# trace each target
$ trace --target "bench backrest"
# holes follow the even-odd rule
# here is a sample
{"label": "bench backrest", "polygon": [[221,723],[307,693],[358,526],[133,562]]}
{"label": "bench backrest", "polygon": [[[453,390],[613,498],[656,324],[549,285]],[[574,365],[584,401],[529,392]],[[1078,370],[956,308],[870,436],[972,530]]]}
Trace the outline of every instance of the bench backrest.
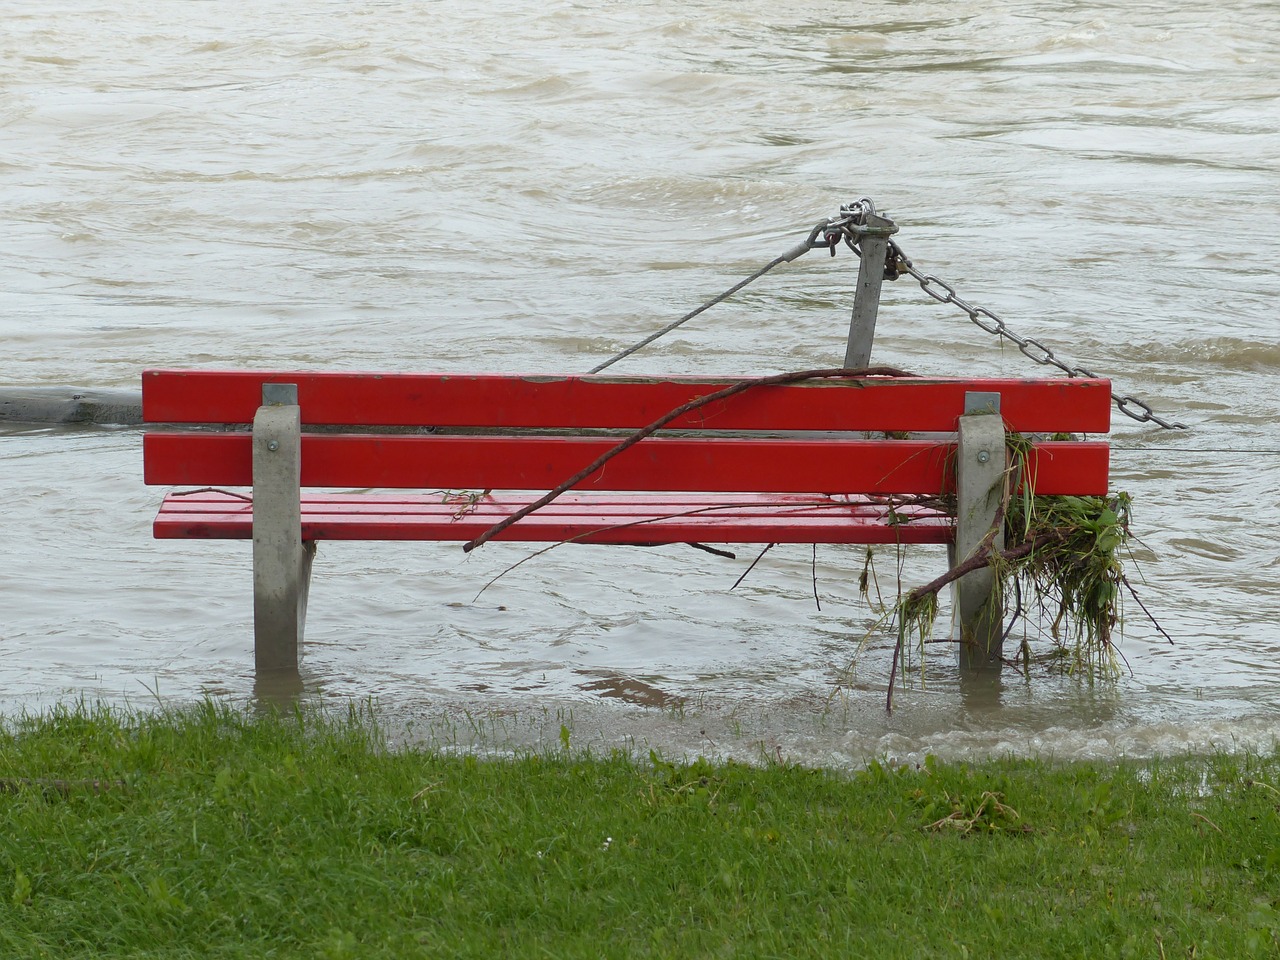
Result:
{"label": "bench backrest", "polygon": [[[550,489],[616,445],[619,440],[685,403],[736,382],[727,378],[648,378],[278,372],[148,371],[143,374],[143,416],[146,423],[223,428],[150,431],[144,438],[145,482],[170,485],[248,486],[253,483],[250,423],[261,403],[263,383],[296,383],[304,432],[302,454],[303,486],[350,488]],[[877,377],[756,387],[696,409],[610,461],[578,489],[730,492],[917,493],[953,492],[952,440],[865,438],[862,433],[954,432],[969,392],[1000,394],[1000,413],[1008,429],[1022,433],[1107,433],[1110,425],[1110,384],[1103,379],[981,380]],[[1038,493],[1107,493],[1108,445],[1098,441],[1046,441],[1036,444],[1028,469]],[[429,433],[368,433],[368,428],[438,429]]]}

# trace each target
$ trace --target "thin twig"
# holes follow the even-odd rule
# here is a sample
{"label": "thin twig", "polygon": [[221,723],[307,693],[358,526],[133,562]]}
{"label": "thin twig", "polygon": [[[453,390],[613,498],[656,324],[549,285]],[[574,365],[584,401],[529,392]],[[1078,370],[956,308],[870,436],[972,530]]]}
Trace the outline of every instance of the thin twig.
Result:
{"label": "thin twig", "polygon": [[900,608],[897,613],[899,624],[898,638],[896,642],[891,663],[891,671],[889,679],[886,701],[886,713],[892,713],[892,704],[894,687],[899,659],[905,643],[906,624]]}
{"label": "thin twig", "polygon": [[1013,581],[1015,596],[1015,608],[1007,626],[1000,639],[1000,646],[1003,647],[1023,613],[1022,600],[1022,594],[1020,580],[1015,576]]}
{"label": "thin twig", "polygon": [[875,376],[907,377],[912,375],[892,367],[875,367],[863,369],[850,369],[842,368],[801,371],[736,382],[726,387],[683,404],[624,440],[574,475],[540,498],[505,518],[463,546],[464,552],[469,552],[489,541],[513,524],[550,503],[598,470],[611,459],[685,414],[713,402],[724,399],[754,387],[782,385],[817,379],[853,378]]}
{"label": "thin twig", "polygon": [[[757,505],[753,503],[735,503],[715,504],[676,513],[639,519],[593,529],[562,540],[556,541],[524,557],[505,568],[489,580],[476,595],[472,602],[476,601],[488,588],[519,566],[560,546],[580,541],[600,533],[617,530],[723,510],[736,509]],[[790,505],[817,508],[836,507],[846,507],[850,504],[829,500],[798,501]]]}
{"label": "thin twig", "polygon": [[1122,573],[1119,576],[1120,583],[1123,583],[1134,600],[1140,607],[1144,613],[1160,634],[1167,640],[1170,645],[1174,645],[1173,639],[1164,629],[1144,604],[1126,575]]}
{"label": "thin twig", "polygon": [[730,588],[731,591],[741,584],[768,551],[773,548],[776,544],[769,542],[751,563],[745,571],[741,574]]}
{"label": "thin twig", "polygon": [[1114,655],[1118,656],[1128,671],[1130,676],[1134,676],[1133,668],[1127,658],[1117,645],[1113,643],[1108,639],[1105,643],[1105,647],[1110,649]]}
{"label": "thin twig", "polygon": [[711,547],[712,546],[697,542],[688,542],[686,545],[698,550],[720,557],[730,559],[736,559],[736,554],[730,551]]}
{"label": "thin twig", "polygon": [[197,489],[171,492],[170,496],[175,497],[182,497],[196,495],[206,493],[217,493],[249,502],[252,502],[252,496],[219,488],[211,487],[204,487]]}
{"label": "thin twig", "polygon": [[[869,543],[866,548],[864,568],[864,579],[869,572],[870,578],[870,583],[874,588],[876,595],[876,604],[882,613],[885,609],[885,605],[882,592],[879,586],[878,579],[874,563],[874,557],[872,547]],[[869,590],[864,592],[869,602]]]}
{"label": "thin twig", "polygon": [[818,592],[816,566],[816,555],[817,543],[812,543],[812,560],[811,567],[813,591],[817,612],[821,612],[821,605]]}

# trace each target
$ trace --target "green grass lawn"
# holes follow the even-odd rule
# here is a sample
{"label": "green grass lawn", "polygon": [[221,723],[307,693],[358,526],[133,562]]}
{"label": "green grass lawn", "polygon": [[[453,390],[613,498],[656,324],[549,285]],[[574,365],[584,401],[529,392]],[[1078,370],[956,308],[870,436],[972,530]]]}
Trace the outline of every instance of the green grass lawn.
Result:
{"label": "green grass lawn", "polygon": [[789,766],[584,756],[562,746],[513,759],[480,759],[428,750],[388,750],[368,717],[256,716],[208,704],[188,711],[154,715],[73,708],[7,723],[0,738],[0,957],[632,957],[1240,957],[1280,955],[1280,757],[1218,756],[1142,764],[1006,762],[836,773]]}

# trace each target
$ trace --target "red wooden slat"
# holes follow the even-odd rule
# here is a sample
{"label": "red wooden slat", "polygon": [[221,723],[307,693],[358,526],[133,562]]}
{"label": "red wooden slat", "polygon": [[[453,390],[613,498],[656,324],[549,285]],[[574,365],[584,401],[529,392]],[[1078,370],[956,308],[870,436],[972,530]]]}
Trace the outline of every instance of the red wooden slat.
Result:
{"label": "red wooden slat", "polygon": [[[148,371],[143,374],[143,419],[153,423],[249,423],[260,403],[263,382],[297,383],[304,424],[523,428],[641,428],[685,403],[733,383],[733,379],[659,379],[645,378],[319,373],[314,372]],[[1110,423],[1109,381],[1061,378],[1048,380],[873,378],[852,381],[816,381],[802,384],[755,388],[699,409],[672,424],[670,429],[954,431],[968,391],[1001,393],[1001,413],[1010,429],[1022,432],[1108,432]]]}
{"label": "red wooden slat", "polygon": [[[754,498],[732,503],[724,510],[713,509],[714,498],[695,497],[685,503],[673,498],[600,499],[594,510],[591,498],[576,498],[572,504],[552,504],[505,531],[501,540],[629,544],[774,542],[779,543],[946,543],[954,536],[951,520],[928,510],[903,510],[898,517],[915,516],[910,522],[889,523],[883,507],[864,503],[846,504],[823,498]],[[458,513],[455,505],[442,503],[439,497],[309,495],[303,498],[302,530],[305,539],[404,540],[468,541],[529,501],[531,497],[507,497],[488,503],[488,513]],[[158,538],[248,538],[252,536],[252,504],[212,492],[189,497],[169,495],[153,527]]]}
{"label": "red wooden slat", "polygon": [[[546,506],[544,512],[579,515],[627,517],[704,509],[718,516],[751,516],[761,512],[778,513],[785,511],[794,516],[820,516],[833,509],[879,515],[885,509],[882,501],[855,497],[830,497],[823,495],[737,493],[733,495],[698,493],[628,494],[565,494]],[[411,513],[445,516],[505,516],[540,496],[531,492],[432,491],[425,493],[303,493],[302,498],[315,509],[330,508],[343,513],[377,515],[402,515]],[[164,510],[170,514],[207,512],[211,508],[220,513],[252,513],[252,495],[206,488],[198,490],[173,492],[166,498]]]}
{"label": "red wooden slat", "polygon": [[[576,488],[581,490],[804,492],[814,490],[859,493],[939,493],[954,489],[948,466],[954,445],[921,441],[825,441],[774,439],[701,439],[651,438],[620,454]],[[302,484],[312,487],[551,489],[616,445],[611,439],[525,437],[355,436],[308,435],[303,437]],[[252,483],[251,437],[246,434],[153,434],[144,437],[146,483],[199,486],[246,486]],[[1106,493],[1108,446],[1102,442],[1038,444],[1029,469],[1039,493]]]}
{"label": "red wooden slat", "polygon": [[[684,514],[717,521],[755,518],[763,515],[830,520],[832,515],[883,518],[886,509],[885,504],[858,498],[832,498],[823,496],[744,494],[725,495],[673,494],[661,496],[564,495],[541,509],[537,517],[605,520],[621,523],[644,517]],[[537,494],[476,494],[474,499],[462,494],[303,494],[302,501],[315,513],[331,512],[354,518],[405,517],[414,516],[450,522],[472,519],[490,524],[537,499]],[[208,490],[170,493],[163,506],[165,516],[174,520],[212,515],[249,519],[252,514],[252,501],[224,492]],[[898,507],[896,511],[906,517],[942,515],[938,511],[916,506]]]}
{"label": "red wooden slat", "polygon": [[[947,444],[910,441],[851,441],[839,443],[789,440],[694,440],[668,438],[647,440],[616,457],[577,488],[581,490],[655,490],[801,492],[815,490],[912,493],[933,492],[943,488]],[[309,487],[333,487],[551,489],[617,445],[610,439],[524,437],[307,436],[303,437],[302,484]],[[151,434],[145,438],[146,482],[203,486],[249,485],[252,481],[251,442],[247,434]]]}

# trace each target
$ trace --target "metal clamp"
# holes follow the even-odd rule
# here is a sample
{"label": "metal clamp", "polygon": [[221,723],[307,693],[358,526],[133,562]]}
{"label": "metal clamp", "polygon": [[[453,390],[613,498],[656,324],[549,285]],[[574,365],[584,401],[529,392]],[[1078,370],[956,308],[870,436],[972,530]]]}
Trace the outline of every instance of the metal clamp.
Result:
{"label": "metal clamp", "polygon": [[262,404],[266,406],[285,406],[298,404],[298,388],[296,384],[290,383],[262,383]]}

